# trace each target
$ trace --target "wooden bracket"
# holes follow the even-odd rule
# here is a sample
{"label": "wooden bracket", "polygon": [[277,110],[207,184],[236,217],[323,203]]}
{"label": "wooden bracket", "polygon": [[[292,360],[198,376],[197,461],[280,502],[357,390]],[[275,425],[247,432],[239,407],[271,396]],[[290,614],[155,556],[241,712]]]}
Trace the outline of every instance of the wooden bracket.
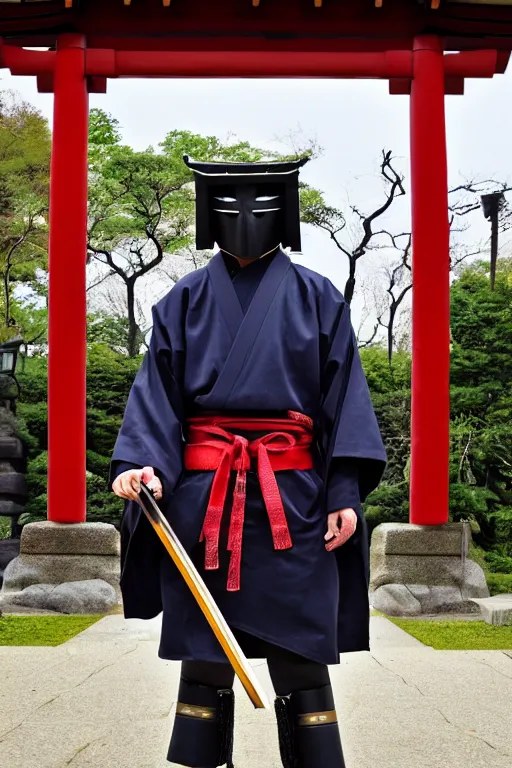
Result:
{"label": "wooden bracket", "polygon": [[465,87],[465,81],[463,77],[455,77],[445,76],[445,95],[464,95]]}
{"label": "wooden bracket", "polygon": [[[391,78],[389,81],[389,91],[390,95],[410,95],[412,86],[412,78]],[[464,95],[464,78],[455,76],[445,76],[445,95]]]}
{"label": "wooden bracket", "polygon": [[36,76],[37,88],[39,93],[49,94],[54,92],[54,77],[53,72],[49,73],[40,74]]}
{"label": "wooden bracket", "polygon": [[107,77],[87,77],[87,85],[88,93],[103,94],[107,93]]}
{"label": "wooden bracket", "polygon": [[390,95],[410,95],[411,91],[411,78],[390,78],[389,83],[389,91]]}

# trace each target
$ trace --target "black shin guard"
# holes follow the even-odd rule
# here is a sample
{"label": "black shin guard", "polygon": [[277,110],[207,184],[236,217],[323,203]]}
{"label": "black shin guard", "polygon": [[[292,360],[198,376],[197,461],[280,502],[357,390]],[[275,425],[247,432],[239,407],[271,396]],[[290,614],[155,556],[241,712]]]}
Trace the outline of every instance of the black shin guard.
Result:
{"label": "black shin guard", "polygon": [[190,682],[181,678],[176,714],[167,760],[191,768],[214,768],[225,765],[229,768],[233,768],[232,756],[233,748],[234,716],[234,695],[231,689],[219,690],[215,688]]}
{"label": "black shin guard", "polygon": [[276,709],[281,757],[284,768],[345,768],[341,742],[331,685],[315,689],[296,692],[289,696],[276,698]]}

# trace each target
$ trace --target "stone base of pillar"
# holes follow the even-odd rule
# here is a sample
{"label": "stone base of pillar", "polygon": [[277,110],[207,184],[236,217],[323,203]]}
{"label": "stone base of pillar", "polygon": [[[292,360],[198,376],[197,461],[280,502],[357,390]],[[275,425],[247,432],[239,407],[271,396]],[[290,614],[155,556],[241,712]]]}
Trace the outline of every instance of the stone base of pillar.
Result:
{"label": "stone base of pillar", "polygon": [[388,615],[397,616],[410,616],[441,613],[479,613],[479,608],[472,599],[489,597],[485,575],[481,567],[467,557],[471,538],[469,524],[453,523],[437,526],[386,523],[377,527],[372,534],[370,562],[371,572],[370,588],[372,608]]}
{"label": "stone base of pillar", "polygon": [[[0,598],[0,605],[28,605],[32,608],[37,608],[39,594],[41,609],[48,608],[51,586],[67,584],[66,593],[75,592],[73,600],[64,601],[64,613],[75,612],[65,606],[83,604],[87,608],[76,612],[104,612],[106,606],[121,605],[121,596],[119,584],[120,574],[120,535],[113,525],[97,523],[62,524],[46,521],[25,525],[22,532],[19,555],[6,566]],[[43,589],[34,589],[34,585],[45,585]],[[58,605],[55,594],[52,605]]]}

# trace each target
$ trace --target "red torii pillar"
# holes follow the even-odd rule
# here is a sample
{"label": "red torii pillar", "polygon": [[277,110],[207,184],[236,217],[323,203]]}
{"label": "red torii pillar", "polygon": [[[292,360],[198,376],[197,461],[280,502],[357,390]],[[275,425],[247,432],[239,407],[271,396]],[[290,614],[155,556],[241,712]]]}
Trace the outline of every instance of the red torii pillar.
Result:
{"label": "red torii pillar", "polygon": [[448,521],[449,496],[450,360],[450,272],[447,163],[445,117],[445,79],[444,56],[439,38],[427,37],[415,40],[410,104],[412,224],[412,364],[410,522],[425,525],[442,524]]}
{"label": "red torii pillar", "polygon": [[86,520],[86,282],[88,167],[88,95],[85,68],[85,41],[82,36],[69,34],[59,37],[53,73],[54,111],[51,169],[49,263],[49,349],[48,372],[48,520],[61,523],[78,523]]}

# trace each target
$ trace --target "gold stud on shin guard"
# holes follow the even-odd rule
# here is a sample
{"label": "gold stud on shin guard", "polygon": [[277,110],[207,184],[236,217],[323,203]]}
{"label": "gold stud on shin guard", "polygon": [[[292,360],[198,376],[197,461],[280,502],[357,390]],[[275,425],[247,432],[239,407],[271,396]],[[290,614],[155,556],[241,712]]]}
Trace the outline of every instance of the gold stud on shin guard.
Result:
{"label": "gold stud on shin guard", "polygon": [[317,726],[332,723],[337,723],[337,715],[335,710],[330,710],[330,711],[310,713],[311,714],[302,714],[297,716],[297,724],[302,727],[307,726]]}
{"label": "gold stud on shin guard", "polygon": [[176,714],[181,716],[192,717],[203,720],[210,719],[215,719],[216,715],[216,707],[204,707],[196,705],[191,705],[177,702]]}

